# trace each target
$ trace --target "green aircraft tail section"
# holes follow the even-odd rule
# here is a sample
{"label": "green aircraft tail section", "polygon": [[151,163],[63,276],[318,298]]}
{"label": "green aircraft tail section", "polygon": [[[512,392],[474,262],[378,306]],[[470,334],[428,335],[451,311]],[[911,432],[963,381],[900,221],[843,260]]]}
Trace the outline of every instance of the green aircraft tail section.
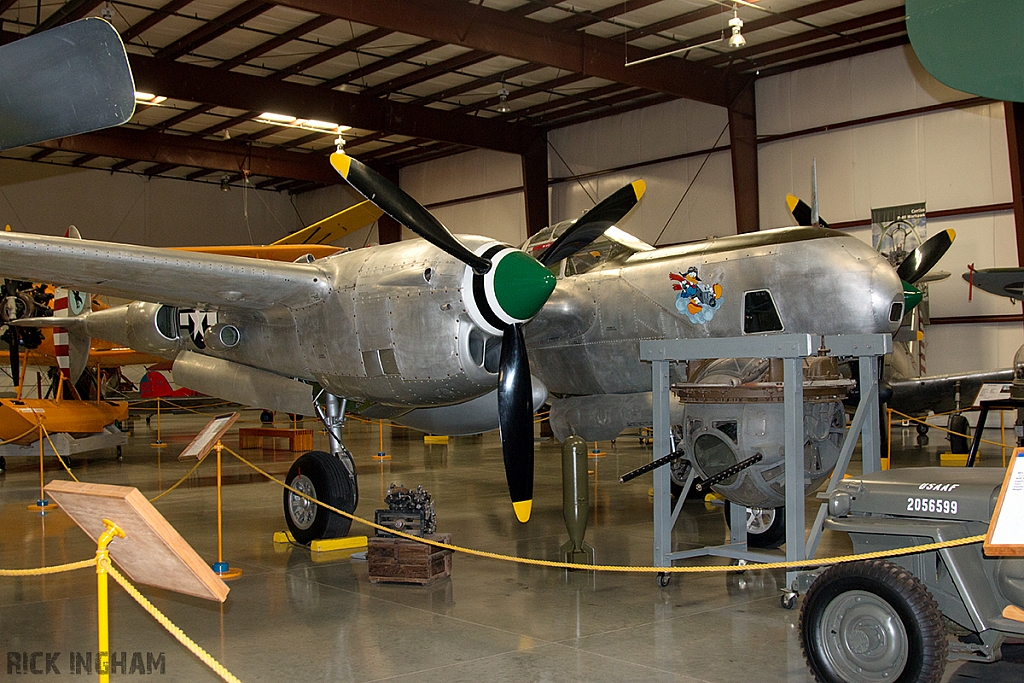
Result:
{"label": "green aircraft tail section", "polygon": [[906,22],[910,41],[920,61],[930,74],[946,85],[961,91],[999,100],[1024,102],[1024,18],[1024,3],[1019,0],[906,0]]}

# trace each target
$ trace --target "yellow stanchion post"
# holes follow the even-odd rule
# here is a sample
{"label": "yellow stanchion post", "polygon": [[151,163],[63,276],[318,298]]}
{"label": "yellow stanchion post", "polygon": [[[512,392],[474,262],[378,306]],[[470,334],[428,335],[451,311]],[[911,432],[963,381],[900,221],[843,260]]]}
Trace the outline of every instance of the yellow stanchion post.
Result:
{"label": "yellow stanchion post", "polygon": [[167,444],[163,443],[161,439],[161,398],[157,396],[156,401],[157,407],[156,411],[157,423],[157,436],[155,442],[151,443],[151,447],[158,448],[164,448]]}
{"label": "yellow stanchion post", "polygon": [[891,459],[892,434],[891,430],[892,426],[892,408],[886,408],[887,420],[887,424],[886,428],[887,432],[887,449],[885,458],[881,460],[880,466],[882,470],[886,470],[890,469]]}
{"label": "yellow stanchion post", "polygon": [[1001,450],[1002,464],[1005,469],[1007,466],[1007,450],[1005,436],[1005,411],[1000,410],[1000,434]]}
{"label": "yellow stanchion post", "polygon": [[384,449],[383,440],[383,421],[382,418],[379,422],[379,450],[378,454],[372,457],[376,460],[382,461],[391,458],[391,456],[385,453]]}
{"label": "yellow stanchion post", "polygon": [[100,683],[108,683],[110,678],[109,663],[110,650],[109,645],[108,592],[107,570],[109,566],[109,552],[107,547],[114,537],[124,538],[125,534],[117,524],[104,517],[103,522],[106,528],[98,540],[96,556],[97,590],[98,646],[96,665]]}
{"label": "yellow stanchion post", "polygon": [[240,577],[243,573],[242,569],[231,569],[228,564],[223,558],[222,512],[222,453],[223,445],[219,439],[214,448],[216,452],[217,476],[216,488],[217,494],[217,535],[218,561],[212,565],[214,571],[222,580],[230,580]]}
{"label": "yellow stanchion post", "polygon": [[46,499],[44,489],[44,441],[45,435],[41,420],[38,425],[39,435],[39,497],[35,503],[26,507],[32,511],[37,511],[45,514],[46,511],[55,509],[57,506],[51,503]]}

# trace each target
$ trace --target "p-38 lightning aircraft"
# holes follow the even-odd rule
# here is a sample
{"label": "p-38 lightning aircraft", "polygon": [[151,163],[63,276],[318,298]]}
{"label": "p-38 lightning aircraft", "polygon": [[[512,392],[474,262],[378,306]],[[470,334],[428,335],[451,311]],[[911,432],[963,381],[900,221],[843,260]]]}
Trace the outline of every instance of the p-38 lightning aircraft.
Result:
{"label": "p-38 lightning aircraft", "polygon": [[[197,391],[249,405],[302,414],[320,413],[330,429],[334,454],[311,451],[296,460],[287,477],[293,487],[348,511],[356,509],[357,493],[354,465],[341,444],[340,424],[348,401],[408,410],[442,408],[495,392],[507,479],[517,518],[526,522],[531,512],[533,467],[533,412],[546,393],[532,388],[521,326],[541,308],[556,283],[547,267],[597,238],[632,209],[644,192],[642,180],[623,187],[576,221],[540,260],[509,246],[478,236],[455,237],[412,198],[355,159],[336,153],[331,162],[365,196],[425,239],[377,246],[291,263],[100,242],[9,233],[0,236],[0,273],[21,279],[56,282],[82,291],[136,299],[134,303],[65,319],[61,325],[76,334],[119,342],[134,349],[174,359],[175,382]],[[298,541],[346,534],[350,520],[320,509],[288,491],[285,495],[286,522]],[[325,410],[314,404],[314,383],[324,390]],[[51,326],[52,319],[18,320],[19,325]],[[498,363],[493,362],[501,338]]]}

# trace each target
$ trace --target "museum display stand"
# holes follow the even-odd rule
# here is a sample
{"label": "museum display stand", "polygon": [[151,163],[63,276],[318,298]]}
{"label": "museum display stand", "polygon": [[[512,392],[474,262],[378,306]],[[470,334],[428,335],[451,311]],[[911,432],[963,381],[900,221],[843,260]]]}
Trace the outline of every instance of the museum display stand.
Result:
{"label": "museum display stand", "polygon": [[[885,334],[859,335],[834,335],[783,334],[779,335],[687,340],[644,341],[640,343],[640,359],[652,363],[654,461],[671,453],[672,443],[669,407],[672,399],[668,368],[671,362],[725,358],[777,358],[783,361],[784,385],[786,534],[785,560],[796,561],[813,558],[820,540],[828,504],[822,502],[809,534],[805,537],[803,359],[823,352],[827,355],[859,360],[860,401],[841,448],[840,456],[824,493],[817,494],[825,500],[843,478],[859,438],[862,442],[863,473],[867,474],[880,470],[880,452],[878,388],[878,357],[892,351],[891,335]],[[685,501],[682,496],[673,509],[670,493],[670,472],[666,466],[654,470],[654,522],[653,565],[669,568],[674,561],[699,556],[716,556],[751,562],[778,562],[779,555],[747,549],[746,510],[740,505],[731,505],[730,541],[726,544],[672,552],[672,531]],[[784,605],[796,596],[799,571],[787,571],[786,584],[789,595],[783,598]],[[695,474],[691,466],[688,481],[682,490],[688,490]],[[667,585],[668,573],[659,576],[660,585]]]}

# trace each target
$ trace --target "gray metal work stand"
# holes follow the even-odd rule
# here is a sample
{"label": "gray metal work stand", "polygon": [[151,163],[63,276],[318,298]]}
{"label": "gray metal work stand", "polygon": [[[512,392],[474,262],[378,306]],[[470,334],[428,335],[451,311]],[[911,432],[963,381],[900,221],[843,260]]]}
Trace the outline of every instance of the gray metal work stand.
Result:
{"label": "gray metal work stand", "polygon": [[[641,360],[652,362],[654,460],[672,452],[671,442],[669,362],[725,358],[779,358],[783,360],[784,384],[786,535],[786,561],[811,559],[817,550],[827,506],[822,504],[809,536],[805,538],[804,489],[803,358],[816,355],[822,345],[830,356],[858,358],[860,373],[860,401],[825,493],[831,493],[843,478],[858,440],[862,438],[863,473],[880,470],[879,406],[878,401],[878,357],[892,351],[892,340],[889,334],[820,336],[803,334],[688,340],[643,341],[640,345]],[[780,559],[778,555],[747,550],[745,509],[739,505],[731,506],[731,536],[729,544],[672,552],[672,529],[683,506],[683,496],[672,510],[670,494],[670,472],[666,466],[654,470],[654,566],[669,567],[674,560],[710,555],[754,562],[774,562]],[[798,571],[787,571],[786,586],[795,593]],[[688,489],[694,475],[692,468],[684,491]]]}

